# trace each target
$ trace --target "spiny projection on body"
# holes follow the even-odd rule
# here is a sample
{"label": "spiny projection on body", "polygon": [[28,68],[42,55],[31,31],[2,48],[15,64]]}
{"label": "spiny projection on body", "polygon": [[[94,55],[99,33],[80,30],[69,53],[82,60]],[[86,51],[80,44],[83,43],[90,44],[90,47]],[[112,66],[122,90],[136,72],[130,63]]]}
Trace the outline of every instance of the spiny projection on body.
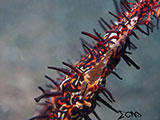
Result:
{"label": "spiny projection on body", "polygon": [[[44,76],[54,84],[52,85],[46,86],[50,89],[45,90],[41,87],[39,87],[43,94],[35,99],[36,102],[38,102],[45,97],[45,103],[38,103],[44,106],[43,110],[40,111],[39,115],[31,118],[30,120],[35,120],[33,119],[41,120],[39,119],[48,120],[80,120],[84,118],[86,120],[92,120],[89,116],[90,113],[93,113],[98,120],[101,120],[95,111],[96,104],[98,105],[97,101],[101,102],[115,112],[119,114],[119,111],[112,107],[107,101],[111,102],[115,102],[113,97],[109,90],[105,87],[106,83],[106,77],[111,74],[113,74],[121,80],[123,79],[114,71],[116,66],[122,58],[129,66],[133,66],[137,69],[141,68],[126,54],[131,54],[130,50],[137,47],[131,42],[130,37],[132,35],[137,39],[139,39],[134,30],[138,30],[142,33],[148,36],[150,31],[152,32],[155,26],[153,22],[152,17],[154,17],[158,28],[160,12],[160,4],[159,0],[135,0],[135,2],[129,2],[126,0],[120,0],[120,9],[118,3],[114,0],[115,8],[116,6],[117,15],[109,11],[109,12],[113,17],[118,18],[116,22],[111,21],[112,25],[111,25],[106,21],[102,18],[100,18],[99,23],[105,32],[105,35],[102,37],[94,28],[93,30],[95,34],[93,34],[86,32],[81,33],[91,38],[97,42],[94,46],[91,45],[82,39],[82,44],[86,55],[84,56],[74,65],[64,62],[62,63],[71,69],[69,70],[53,67],[48,67],[48,69],[56,70],[66,75],[55,80],[46,75]],[[102,99],[98,94],[103,93],[107,100]],[[141,28],[141,24],[142,25],[146,26],[146,31]],[[61,81],[60,84],[57,80]]]}

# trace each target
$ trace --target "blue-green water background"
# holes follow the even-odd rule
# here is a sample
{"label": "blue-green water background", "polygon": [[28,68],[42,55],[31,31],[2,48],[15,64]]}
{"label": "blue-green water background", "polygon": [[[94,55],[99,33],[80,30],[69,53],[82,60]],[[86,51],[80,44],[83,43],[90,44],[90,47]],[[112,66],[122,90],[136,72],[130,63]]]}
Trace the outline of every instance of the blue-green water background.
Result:
{"label": "blue-green water background", "polygon": [[[97,21],[100,17],[104,17],[108,21],[113,18],[115,20],[113,17],[108,14],[108,10],[115,12],[114,5],[112,0],[0,0],[0,120],[25,120],[34,115],[34,112],[38,109],[33,99],[35,97],[41,94],[37,87],[39,85],[45,86],[45,84],[50,82],[43,78],[44,73],[56,78],[58,76],[56,72],[47,70],[47,66],[51,65],[53,66],[62,67],[61,62],[70,59],[74,64],[79,58],[79,50],[82,51],[80,39],[81,36],[90,41],[87,37],[80,34],[81,31],[85,31],[92,32],[93,27],[103,34],[104,34]],[[107,87],[112,93],[116,100],[116,102],[112,104],[115,108],[125,111],[137,111],[144,115],[136,120],[160,120],[160,74],[159,70],[160,66],[160,30],[155,30],[149,37],[137,32],[141,40],[136,40],[135,38],[131,37],[133,43],[135,43],[138,47],[131,56],[141,67],[139,71],[132,67],[128,67],[124,61],[121,61],[117,67],[117,71],[124,80],[122,81],[118,80],[115,76],[111,75],[107,78]],[[97,107],[96,110],[101,118],[104,120],[115,120],[120,116],[101,104],[101,108]],[[91,114],[92,120],[96,119]],[[126,120],[134,120],[134,117]]]}

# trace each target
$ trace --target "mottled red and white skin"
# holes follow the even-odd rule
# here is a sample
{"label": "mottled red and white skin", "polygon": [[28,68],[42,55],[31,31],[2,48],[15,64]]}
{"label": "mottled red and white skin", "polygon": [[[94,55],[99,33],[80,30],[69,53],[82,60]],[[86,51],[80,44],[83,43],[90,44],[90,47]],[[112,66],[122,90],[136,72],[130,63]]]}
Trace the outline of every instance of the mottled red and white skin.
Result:
{"label": "mottled red and white skin", "polygon": [[[95,35],[87,32],[82,32],[82,34],[86,35],[92,38],[97,41],[96,45],[90,48],[88,47],[92,45],[89,45],[85,40],[83,43],[84,50],[89,52],[73,65],[68,64],[64,62],[62,63],[67,66],[72,70],[61,69],[54,67],[47,67],[50,69],[57,70],[62,73],[67,74],[62,78],[57,78],[61,81],[60,85],[58,82],[47,76],[44,76],[48,79],[56,86],[51,88],[47,91],[40,87],[38,88],[44,93],[40,96],[34,99],[38,102],[43,98],[46,98],[47,102],[45,104],[44,108],[39,115],[30,119],[31,120],[35,119],[54,120],[80,120],[83,118],[86,120],[91,120],[88,114],[92,113],[100,120],[99,116],[95,112],[96,102],[99,101],[117,113],[120,112],[114,108],[98,95],[102,92],[106,97],[108,101],[113,102],[115,101],[110,92],[105,88],[106,82],[106,77],[112,73],[120,79],[122,79],[114,70],[117,64],[120,62],[121,58],[130,66],[132,65],[139,70],[141,68],[126,54],[130,54],[128,50],[137,48],[131,41],[129,37],[132,35],[139,39],[134,30],[136,29],[145,34],[149,36],[149,30],[153,30],[154,25],[153,25],[151,17],[154,16],[157,20],[157,29],[160,13],[160,7],[159,0],[137,0],[133,3],[131,3],[126,0],[120,0],[123,7],[121,12],[115,0],[114,1],[118,15],[111,12],[108,12],[112,15],[117,18],[117,21],[110,25],[102,18],[99,22],[102,27],[106,33],[103,37],[95,30],[94,31]],[[147,28],[147,32],[140,28],[140,25],[145,25]],[[108,31],[104,24],[105,24],[109,29]],[[123,9],[126,9],[125,12]]]}

